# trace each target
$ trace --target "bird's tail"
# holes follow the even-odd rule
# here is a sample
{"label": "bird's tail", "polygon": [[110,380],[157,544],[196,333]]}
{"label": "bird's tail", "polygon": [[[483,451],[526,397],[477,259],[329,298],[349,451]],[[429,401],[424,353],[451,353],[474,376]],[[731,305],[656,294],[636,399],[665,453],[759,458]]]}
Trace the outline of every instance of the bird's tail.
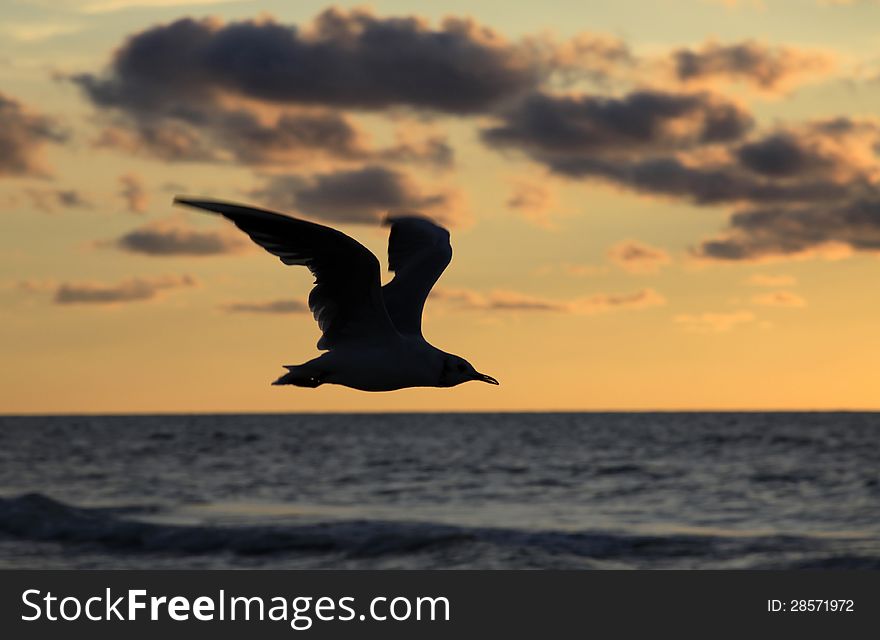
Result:
{"label": "bird's tail", "polygon": [[315,388],[324,383],[323,377],[323,373],[318,371],[313,367],[306,365],[283,365],[289,371],[271,383],[274,385],[291,385],[310,388]]}

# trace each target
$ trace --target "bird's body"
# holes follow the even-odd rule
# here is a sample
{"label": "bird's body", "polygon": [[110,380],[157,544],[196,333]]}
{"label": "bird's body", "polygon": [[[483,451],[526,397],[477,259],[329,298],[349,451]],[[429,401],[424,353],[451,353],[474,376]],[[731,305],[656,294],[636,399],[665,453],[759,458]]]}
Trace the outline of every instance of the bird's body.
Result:
{"label": "bird's body", "polygon": [[411,387],[450,387],[471,380],[499,384],[493,377],[478,373],[465,359],[436,348],[425,340],[421,331],[422,310],[432,287],[451,260],[452,253],[447,230],[420,216],[390,217],[389,266],[396,276],[382,288],[379,276],[379,262],[371,252],[351,238],[335,229],[260,209],[222,202],[176,198],[175,202],[220,214],[234,223],[255,242],[287,264],[308,266],[317,279],[308,302],[323,334],[317,346],[326,352],[302,365],[286,365],[288,371],[272,384],[317,387],[323,384],[335,384],[365,391],[388,391]]}
{"label": "bird's body", "polygon": [[288,373],[280,377],[274,384],[296,384],[300,386],[316,386],[321,383],[335,384],[365,391],[388,391],[411,387],[424,387],[439,386],[446,354],[424,341],[403,337],[381,345],[358,347],[345,347],[333,349],[302,365],[288,365]]}

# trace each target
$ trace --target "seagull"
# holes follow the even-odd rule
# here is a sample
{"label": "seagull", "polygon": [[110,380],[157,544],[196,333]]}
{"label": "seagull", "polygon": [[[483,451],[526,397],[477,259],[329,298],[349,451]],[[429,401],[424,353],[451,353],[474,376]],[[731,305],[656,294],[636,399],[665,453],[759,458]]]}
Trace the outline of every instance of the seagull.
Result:
{"label": "seagull", "polygon": [[465,358],[439,350],[424,339],[421,327],[423,309],[430,291],[453,257],[449,231],[426,218],[411,214],[387,217],[384,223],[390,226],[388,250],[389,268],[396,275],[387,285],[381,286],[379,261],[374,254],[357,241],[336,229],[274,212],[233,203],[178,197],[173,198],[175,203],[218,214],[231,221],[257,244],[276,256],[286,265],[306,265],[316,279],[309,297],[309,306],[322,333],[316,347],[326,353],[300,365],[284,365],[288,371],[271,384],[315,388],[323,384],[335,384],[370,392],[389,391],[413,387],[451,387],[473,380],[499,385],[495,378],[478,372]]}

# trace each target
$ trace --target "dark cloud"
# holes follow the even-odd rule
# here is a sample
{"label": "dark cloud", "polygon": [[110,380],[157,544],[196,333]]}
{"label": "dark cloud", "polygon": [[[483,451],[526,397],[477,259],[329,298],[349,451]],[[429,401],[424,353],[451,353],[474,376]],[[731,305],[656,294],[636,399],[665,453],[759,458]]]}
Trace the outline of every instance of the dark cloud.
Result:
{"label": "dark cloud", "polygon": [[222,159],[222,154],[204,134],[184,123],[166,119],[152,119],[144,121],[119,122],[103,129],[101,133],[94,142],[95,147],[117,149],[127,153],[157,158],[166,161],[192,161],[217,162]]}
{"label": "dark cloud", "polygon": [[203,230],[188,227],[178,223],[165,221],[152,223],[126,233],[113,242],[112,245],[125,251],[153,256],[206,256],[239,253],[248,246],[239,234],[227,231]]}
{"label": "dark cloud", "polygon": [[808,122],[786,128],[780,128],[735,149],[735,155],[742,166],[756,174],[777,179],[805,179],[830,180],[852,183],[873,181],[871,175],[877,171],[880,152],[880,121],[867,118],[836,117]]}
{"label": "dark cloud", "polygon": [[807,255],[833,247],[854,251],[880,250],[880,161],[880,121],[842,117],[813,121],[755,134],[751,116],[740,107],[708,93],[664,93],[640,91],[616,99],[591,96],[534,94],[501,114],[501,123],[482,132],[484,141],[494,148],[519,150],[558,175],[571,179],[600,179],[640,193],[668,197],[703,205],[726,205],[734,209],[728,229],[718,237],[707,240],[694,250],[699,257],[720,260],[750,260]]}
{"label": "dark cloud", "polygon": [[425,163],[438,168],[448,168],[452,166],[454,161],[454,151],[443,136],[432,136],[418,142],[402,141],[390,147],[372,152],[362,153],[362,159],[370,161],[381,160],[392,162],[410,163]]}
{"label": "dark cloud", "polygon": [[146,117],[131,113],[128,124],[122,122],[104,129],[95,144],[171,161],[224,162],[230,161],[251,165],[264,165],[314,162],[315,155],[349,161],[379,161],[421,163],[446,169],[453,164],[453,151],[442,136],[434,136],[420,142],[400,142],[385,148],[372,148],[364,135],[348,117],[331,111],[286,113],[275,116],[265,116],[252,107],[233,108],[209,103],[185,112]]}
{"label": "dark cloud", "polygon": [[444,139],[435,137],[420,144],[399,144],[383,149],[372,149],[349,118],[331,109],[379,110],[401,107],[455,114],[483,113],[530,90],[552,74],[576,68],[594,68],[626,56],[621,43],[596,36],[583,36],[562,44],[511,43],[487,27],[462,19],[446,19],[437,28],[418,17],[381,18],[363,9],[328,9],[306,26],[282,25],[269,18],[224,23],[216,19],[182,19],[133,34],[116,52],[104,74],[83,73],[71,77],[96,106],[109,110],[118,120],[104,132],[98,143],[174,160],[217,161],[228,159],[251,164],[267,164],[318,153],[347,160],[421,162],[448,167],[453,156]]}
{"label": "dark cloud", "polygon": [[752,127],[753,121],[750,115],[738,106],[707,93],[681,94],[652,91],[639,91],[620,98],[612,98],[588,95],[578,96],[557,96],[541,93],[535,93],[505,112],[500,125],[483,130],[482,137],[490,146],[521,149],[554,168],[569,162],[607,157],[619,157],[689,148],[740,139]]}
{"label": "dark cloud", "polygon": [[273,207],[284,210],[295,210],[313,217],[336,222],[349,222],[374,223],[390,211],[404,209],[431,212],[441,215],[448,211],[452,202],[452,195],[448,193],[425,193],[404,174],[381,166],[368,166],[362,169],[319,174],[307,178],[298,176],[273,176],[268,178],[264,186],[252,192],[253,196]]}
{"label": "dark cloud", "polygon": [[223,305],[221,308],[226,311],[232,313],[282,314],[291,314],[310,313],[308,305],[304,302],[300,300],[290,299],[281,299],[261,302],[234,302]]}
{"label": "dark cloud", "polygon": [[482,112],[537,85],[544,63],[528,53],[528,48],[514,46],[490,30],[467,20],[448,19],[435,29],[419,18],[379,18],[364,10],[344,11],[330,8],[303,28],[279,24],[269,19],[223,23],[215,19],[183,19],[134,34],[114,55],[106,74],[80,74],[72,77],[96,106],[110,110],[118,120],[99,138],[99,143],[172,160],[215,161],[230,160],[252,164],[283,162],[316,153],[347,160],[421,162],[448,167],[452,158],[451,148],[438,136],[419,144],[399,144],[383,149],[372,149],[350,118],[329,109],[383,109],[399,106],[458,114]]}
{"label": "dark cloud", "polygon": [[[859,251],[877,250],[880,191],[880,124],[876,120],[841,118],[816,121],[746,137],[750,117],[722,118],[741,125],[721,128],[730,136],[706,135],[702,123],[715,120],[701,116],[673,124],[660,109],[660,115],[637,117],[640,111],[625,107],[629,99],[601,102],[603,117],[593,117],[595,98],[553,98],[542,96],[526,102],[507,117],[505,124],[483,133],[489,145],[520,149],[555,173],[571,179],[598,178],[641,193],[669,197],[703,205],[727,205],[736,209],[725,234],[702,243],[695,252],[702,257],[723,260],[747,260],[800,255],[832,245]],[[606,113],[619,113],[623,126]],[[631,104],[656,104],[637,99]]]}
{"label": "dark cloud", "polygon": [[61,142],[66,138],[52,119],[32,112],[18,101],[0,92],[0,176],[47,175],[41,160],[42,147],[48,142]]}
{"label": "dark cloud", "polygon": [[737,151],[738,159],[742,165],[756,173],[776,177],[785,177],[808,174],[819,174],[833,168],[835,159],[822,155],[820,149],[810,149],[795,135],[786,132],[771,135],[759,141],[741,146]]}
{"label": "dark cloud", "polygon": [[808,78],[825,76],[834,66],[834,59],[828,53],[800,49],[789,46],[773,46],[752,40],[743,42],[727,44],[710,42],[697,49],[685,48],[675,50],[671,55],[675,77],[682,82],[700,82],[735,81],[747,83],[763,91],[772,92],[783,91],[797,82]]}
{"label": "dark cloud", "polygon": [[317,105],[362,109],[381,109],[400,105],[459,114],[480,112],[535,85],[539,74],[533,62],[491,29],[468,20],[448,18],[436,29],[418,17],[381,18],[363,9],[346,10],[330,8],[305,27],[282,25],[268,18],[227,23],[212,19],[196,20],[188,17],[134,34],[115,55],[108,73],[101,77],[85,74],[75,78],[96,104],[122,107],[131,110],[160,111],[169,100],[178,104],[181,97],[196,101],[209,99],[218,92],[282,104]]}
{"label": "dark cloud", "polygon": [[[779,182],[756,174],[758,149],[743,148],[741,156],[753,160],[748,168],[729,155],[735,144],[745,144],[745,137],[752,126],[752,118],[741,107],[706,93],[684,94],[638,92],[621,98],[598,98],[594,96],[564,97],[535,94],[505,115],[503,124],[483,131],[483,139],[492,147],[520,150],[558,174],[570,178],[600,178],[640,192],[683,198],[701,204],[710,204],[753,200],[762,201],[814,198],[836,198],[846,191],[846,187],[832,182]],[[703,158],[698,154],[707,147],[716,152]]]}
{"label": "dark cloud", "polygon": [[807,180],[777,181],[743,172],[742,167],[728,161],[710,162],[703,166],[686,162],[674,156],[667,156],[642,160],[620,161],[601,159],[575,158],[556,161],[552,167],[557,173],[571,177],[599,177],[639,192],[684,199],[700,205],[731,204],[754,202],[758,203],[822,201],[834,201],[848,195],[856,185],[829,179],[818,181]]}
{"label": "dark cloud", "polygon": [[808,123],[795,128],[777,130],[759,137],[746,138],[752,126],[752,117],[736,105],[707,94],[673,94],[640,92],[617,99],[536,94],[506,114],[502,125],[483,130],[483,139],[492,147],[521,150],[556,173],[569,178],[601,178],[636,191],[685,199],[700,204],[834,202],[871,188],[871,172],[876,170],[876,153],[872,148],[880,139],[880,125],[872,121],[860,121],[843,118]]}
{"label": "dark cloud", "polygon": [[696,256],[723,261],[751,261],[784,257],[795,257],[817,253],[827,252],[831,255],[839,255],[841,249],[848,251],[880,252],[880,197],[842,204],[756,209],[736,213],[731,217],[727,229],[720,237],[704,241],[695,250]]}
{"label": "dark cloud", "polygon": [[372,149],[352,122],[347,118],[335,112],[305,113],[284,113],[272,124],[264,124],[252,113],[244,110],[224,114],[220,126],[216,128],[225,147],[239,161],[250,164],[267,164],[294,159],[304,151],[308,152],[307,159],[313,159],[315,152],[339,159],[355,161],[373,161],[378,160],[412,162],[423,162],[436,166],[447,167],[452,164],[453,153],[443,137],[433,137],[421,144],[401,143],[382,149]]}
{"label": "dark cloud", "polygon": [[78,283],[72,282],[61,283],[56,289],[53,301],[57,304],[65,305],[84,304],[106,305],[149,300],[156,298],[163,291],[172,289],[195,286],[198,282],[189,275],[182,276],[162,276],[158,277],[130,278],[115,284],[105,284],[85,282]]}
{"label": "dark cloud", "polygon": [[[485,144],[499,150],[521,152],[564,179],[603,181],[632,191],[703,205],[724,205],[736,213],[724,235],[706,241],[696,252],[708,258],[802,253],[786,246],[815,247],[833,242],[863,250],[847,233],[849,210],[877,200],[879,135],[877,124],[845,118],[756,132],[752,115],[741,104],[709,91],[720,84],[739,82],[764,92],[781,93],[799,81],[821,77],[833,67],[833,57],[820,51],[748,41],[728,44],[708,43],[639,59],[622,40],[584,33],[564,42],[545,35],[511,41],[473,20],[449,19],[433,25],[418,17],[380,17],[365,9],[328,9],[304,25],[283,25],[269,17],[236,21],[187,18],[137,31],[115,51],[104,73],[81,74],[72,78],[106,117],[102,144],[169,160],[231,162],[264,168],[269,176],[253,195],[271,206],[338,222],[372,222],[391,208],[448,210],[450,193],[425,192],[383,163],[452,165],[452,150],[441,136],[414,141],[401,130],[398,142],[375,146],[358,124],[367,116],[349,113],[409,109],[424,114],[481,115],[495,119],[480,132]],[[569,80],[607,80],[605,87],[653,86],[645,71],[655,72],[659,89],[641,89],[613,96],[551,93]],[[540,220],[551,200],[543,190],[520,187],[507,204]],[[821,217],[827,238],[810,240],[798,224],[806,216]],[[280,174],[279,168],[316,163],[324,173],[309,176]],[[798,231],[785,241],[775,228],[784,220]]]}
{"label": "dark cloud", "polygon": [[752,179],[764,185],[763,194],[775,193],[775,198],[749,198],[742,209],[733,214],[725,231],[718,237],[704,241],[694,252],[701,257],[719,260],[757,260],[818,254],[836,255],[843,251],[875,252],[880,250],[880,164],[876,147],[880,138],[880,125],[877,121],[836,118],[806,124],[798,128],[772,134],[762,140],[736,149],[735,158]]}
{"label": "dark cloud", "polygon": [[585,32],[563,42],[545,35],[510,42],[490,28],[468,19],[447,18],[435,26],[420,17],[379,17],[367,10],[330,8],[305,25],[284,25],[268,17],[226,23],[216,18],[185,18],[134,33],[117,49],[104,73],[83,73],[70,77],[97,107],[105,109],[113,119],[97,143],[167,160],[232,161],[256,165],[313,161],[315,153],[341,160],[419,162],[444,167],[452,164],[452,149],[437,135],[418,143],[402,142],[386,148],[372,148],[350,118],[339,110],[374,111],[401,108],[458,115],[487,113],[536,89],[541,83],[556,78],[608,77],[616,66],[634,62],[626,44],[616,38]]}

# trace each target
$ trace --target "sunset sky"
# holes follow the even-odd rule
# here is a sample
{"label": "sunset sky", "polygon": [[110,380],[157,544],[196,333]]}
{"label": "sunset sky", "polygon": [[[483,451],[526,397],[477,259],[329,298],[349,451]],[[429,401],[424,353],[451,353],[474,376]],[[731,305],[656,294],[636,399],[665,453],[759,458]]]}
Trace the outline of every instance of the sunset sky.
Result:
{"label": "sunset sky", "polygon": [[[0,11],[0,221],[0,413],[117,412],[878,408],[880,222],[880,2],[850,0],[656,0],[512,2],[346,2],[211,0],[5,0]],[[170,206],[175,193],[233,200],[282,210],[343,229],[385,259],[387,232],[377,223],[388,210],[418,210],[450,226],[455,256],[426,308],[425,336],[502,381],[500,387],[480,384],[369,394],[332,386],[310,389],[270,386],[282,367],[312,359],[319,332],[305,304],[312,279],[305,268],[285,267],[222,220]]]}

